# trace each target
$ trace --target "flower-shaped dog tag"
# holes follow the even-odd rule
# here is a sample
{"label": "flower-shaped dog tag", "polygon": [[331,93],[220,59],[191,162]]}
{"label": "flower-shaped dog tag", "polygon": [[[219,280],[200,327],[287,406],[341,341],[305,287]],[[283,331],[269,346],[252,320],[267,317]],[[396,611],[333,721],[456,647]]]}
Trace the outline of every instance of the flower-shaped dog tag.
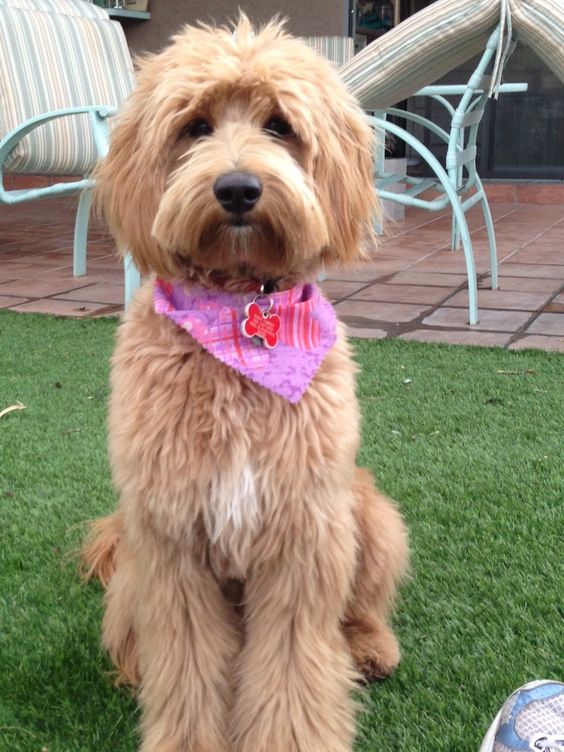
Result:
{"label": "flower-shaped dog tag", "polygon": [[[269,313],[274,304],[268,296],[259,295],[256,299],[245,307],[245,318],[241,325],[241,330],[243,335],[251,339],[258,339],[266,348],[271,349],[277,346],[281,324],[280,317],[274,313]],[[269,304],[266,309],[261,309],[257,301],[261,297],[267,297]]]}

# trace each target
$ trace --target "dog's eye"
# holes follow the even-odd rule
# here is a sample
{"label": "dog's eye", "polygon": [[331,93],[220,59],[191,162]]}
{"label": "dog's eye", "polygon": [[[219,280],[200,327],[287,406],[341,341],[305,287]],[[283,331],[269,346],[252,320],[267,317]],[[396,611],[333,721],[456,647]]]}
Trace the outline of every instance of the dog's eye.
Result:
{"label": "dog's eye", "polygon": [[264,128],[265,131],[279,137],[286,137],[292,135],[293,132],[290,124],[283,118],[279,116],[276,116],[271,118],[265,123]]}
{"label": "dog's eye", "polygon": [[213,129],[209,122],[202,118],[198,118],[188,123],[183,129],[181,135],[195,139],[211,135],[213,131]]}

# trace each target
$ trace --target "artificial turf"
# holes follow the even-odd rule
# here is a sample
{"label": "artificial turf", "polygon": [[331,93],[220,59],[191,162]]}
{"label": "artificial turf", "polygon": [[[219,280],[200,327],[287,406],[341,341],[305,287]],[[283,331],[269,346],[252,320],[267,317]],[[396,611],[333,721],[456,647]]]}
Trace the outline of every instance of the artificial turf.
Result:
{"label": "artificial turf", "polygon": [[[376,473],[380,487],[399,501],[411,531],[412,574],[402,593],[395,622],[405,656],[394,677],[365,693],[357,746],[358,752],[477,752],[482,736],[502,701],[517,685],[534,678],[564,678],[562,537],[564,530],[562,426],[564,411],[564,357],[557,354],[427,345],[391,340],[354,343],[361,370],[358,390],[364,417],[361,461]],[[108,390],[108,365],[116,324],[114,320],[66,320],[0,311],[0,411],[21,401],[26,408],[0,416],[0,752],[131,752],[136,749],[137,706],[127,690],[112,687],[109,663],[99,645],[102,594],[98,585],[81,585],[71,554],[80,543],[84,521],[108,511],[114,503],[105,446],[105,413]]]}

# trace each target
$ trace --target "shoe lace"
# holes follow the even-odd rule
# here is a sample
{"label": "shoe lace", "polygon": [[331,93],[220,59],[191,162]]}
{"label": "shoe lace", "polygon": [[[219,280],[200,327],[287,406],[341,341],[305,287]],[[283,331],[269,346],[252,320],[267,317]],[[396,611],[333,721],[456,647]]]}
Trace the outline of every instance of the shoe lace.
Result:
{"label": "shoe lace", "polygon": [[542,750],[542,752],[564,752],[564,738],[557,738],[553,736],[543,736],[532,740],[531,749],[534,750]]}

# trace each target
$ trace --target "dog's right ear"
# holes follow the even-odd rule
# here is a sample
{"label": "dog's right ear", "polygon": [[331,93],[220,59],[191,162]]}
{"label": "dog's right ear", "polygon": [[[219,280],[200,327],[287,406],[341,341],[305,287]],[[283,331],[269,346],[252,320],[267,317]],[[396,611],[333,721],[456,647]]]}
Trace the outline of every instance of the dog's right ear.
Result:
{"label": "dog's right ear", "polygon": [[332,91],[326,93],[323,111],[317,126],[320,149],[315,160],[314,170],[318,191],[328,217],[331,241],[325,253],[325,262],[328,266],[354,264],[367,258],[375,242],[372,219],[379,214],[379,204],[374,186],[373,169],[373,157],[374,135],[361,109],[340,81],[336,81]]}
{"label": "dog's right ear", "polygon": [[142,275],[152,271],[166,278],[174,276],[176,269],[173,256],[162,252],[151,233],[152,224],[164,191],[168,167],[167,160],[168,149],[163,148],[168,139],[166,115],[154,96],[155,90],[158,86],[158,75],[161,68],[160,55],[152,55],[141,61],[138,76],[138,84],[117,117],[117,122],[112,132],[109,154],[95,169],[95,202],[105,217],[109,227],[117,242],[118,252],[123,256],[129,252]]}

